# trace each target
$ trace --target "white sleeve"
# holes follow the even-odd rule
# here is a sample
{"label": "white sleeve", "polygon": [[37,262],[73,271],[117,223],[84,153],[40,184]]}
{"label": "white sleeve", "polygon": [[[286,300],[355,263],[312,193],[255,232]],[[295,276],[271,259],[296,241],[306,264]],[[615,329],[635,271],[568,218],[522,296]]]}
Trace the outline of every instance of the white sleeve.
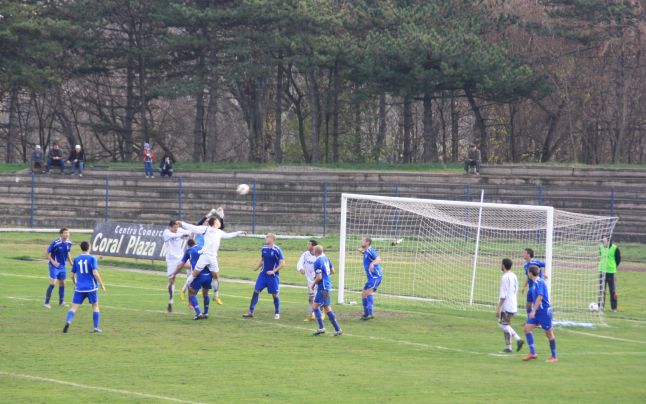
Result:
{"label": "white sleeve", "polygon": [[222,239],[229,239],[237,237],[243,234],[244,233],[243,231],[239,231],[228,233],[221,230],[220,229]]}
{"label": "white sleeve", "polygon": [[207,231],[208,227],[209,226],[197,226],[181,221],[180,224],[182,228],[190,231],[196,234],[203,234]]}
{"label": "white sleeve", "polygon": [[181,234],[179,233],[173,233],[170,231],[166,229],[163,233],[163,241],[166,242],[167,242],[174,239],[181,238]]}
{"label": "white sleeve", "polygon": [[301,268],[305,268],[303,266],[305,258],[305,252],[304,252],[299,259],[296,266],[296,271],[299,272]]}

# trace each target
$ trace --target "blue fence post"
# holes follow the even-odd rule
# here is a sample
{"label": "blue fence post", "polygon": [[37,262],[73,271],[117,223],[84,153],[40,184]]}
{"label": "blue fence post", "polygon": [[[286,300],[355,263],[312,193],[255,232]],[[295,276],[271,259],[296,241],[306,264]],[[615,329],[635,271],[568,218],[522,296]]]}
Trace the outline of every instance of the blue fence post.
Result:
{"label": "blue fence post", "polygon": [[179,215],[180,220],[184,219],[183,218],[183,177],[179,175],[178,199],[178,203]]}
{"label": "blue fence post", "polygon": [[615,186],[612,186],[611,188],[610,203],[610,216],[613,217],[615,216]]}
{"label": "blue fence post", "polygon": [[326,236],[327,228],[327,200],[328,186],[327,181],[324,181],[323,186],[323,234],[324,238]]}
{"label": "blue fence post", "polygon": [[106,175],[105,182],[105,221],[107,222],[109,218],[109,177],[110,176]]}
{"label": "blue fence post", "polygon": [[254,177],[252,184],[252,234],[256,233],[256,195],[257,191],[256,180]]}
{"label": "blue fence post", "polygon": [[31,200],[30,221],[30,228],[34,228],[35,203],[35,175],[32,171],[31,178]]}

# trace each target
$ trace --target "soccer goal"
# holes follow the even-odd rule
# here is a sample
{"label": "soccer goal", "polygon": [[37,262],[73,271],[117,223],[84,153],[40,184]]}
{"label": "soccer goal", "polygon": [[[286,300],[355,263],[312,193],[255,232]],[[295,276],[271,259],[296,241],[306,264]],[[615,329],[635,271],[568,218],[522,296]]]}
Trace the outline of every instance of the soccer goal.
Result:
{"label": "soccer goal", "polygon": [[546,263],[545,272],[555,319],[562,322],[585,323],[602,323],[601,313],[590,311],[589,305],[598,301],[600,286],[598,272],[598,246],[602,235],[611,235],[618,218],[587,215],[557,210],[552,207],[391,197],[351,194],[342,194],[340,234],[339,281],[338,302],[353,304],[361,300],[360,293],[366,280],[361,254],[358,250],[362,238],[370,236],[383,261],[384,280],[379,290],[380,298],[395,306],[426,305],[441,305],[453,308],[493,310],[498,300],[501,260],[508,257],[514,261],[513,271],[519,278],[519,312],[524,314],[525,297],[520,291],[525,279],[522,256],[525,247],[533,249],[536,257]]}

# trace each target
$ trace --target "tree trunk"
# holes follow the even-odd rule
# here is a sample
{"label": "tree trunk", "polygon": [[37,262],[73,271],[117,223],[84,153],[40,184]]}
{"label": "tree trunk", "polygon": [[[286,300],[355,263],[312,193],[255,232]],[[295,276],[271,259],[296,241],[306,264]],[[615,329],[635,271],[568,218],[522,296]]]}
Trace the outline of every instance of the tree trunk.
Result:
{"label": "tree trunk", "polygon": [[195,115],[193,133],[193,154],[192,159],[195,161],[205,161],[205,127],[204,123],[205,109],[205,96],[204,91],[201,91],[196,97]]}
{"label": "tree trunk", "polygon": [[382,93],[379,98],[378,115],[379,122],[378,123],[378,129],[377,138],[373,150],[373,159],[377,162],[379,161],[385,138],[386,134],[386,94]]}
{"label": "tree trunk", "polygon": [[423,142],[424,146],[423,153],[423,163],[437,162],[438,158],[438,152],[436,134],[433,128],[432,96],[427,92],[423,98],[423,106],[424,110],[423,123]]}
{"label": "tree trunk", "polygon": [[6,145],[6,150],[5,163],[12,163],[14,159],[14,143],[18,136],[18,116],[17,111],[18,105],[18,89],[14,86],[11,90],[10,94],[9,105],[9,120],[8,135]]}
{"label": "tree trunk", "polygon": [[312,113],[311,120],[311,163],[315,164],[319,162],[320,152],[320,143],[321,115],[321,104],[319,87],[318,85],[316,72],[309,72],[307,79],[308,91]]}
{"label": "tree trunk", "polygon": [[407,95],[404,97],[403,110],[404,125],[403,126],[403,163],[412,163],[411,141],[413,120],[412,117],[412,102],[411,97]]}
{"label": "tree trunk", "polygon": [[[283,69],[282,64],[279,63],[277,67],[276,80],[276,95],[274,115],[275,115],[275,128],[274,151],[274,161],[277,163],[282,163],[282,149],[281,145],[282,139],[282,109],[283,87]],[[282,53],[279,53],[279,59],[282,59]]]}
{"label": "tree trunk", "polygon": [[341,89],[341,83],[338,66],[335,65],[333,80],[334,80],[334,84],[332,114],[333,127],[332,132],[332,160],[335,164],[339,162],[339,96]]}
{"label": "tree trunk", "polygon": [[459,113],[457,109],[457,104],[455,96],[452,95],[451,100],[450,106],[451,112],[451,160],[455,162],[459,160]]}
{"label": "tree trunk", "polygon": [[355,100],[352,104],[353,116],[353,129],[352,150],[353,156],[352,160],[356,162],[363,162],[362,148],[361,113],[361,106],[359,101],[355,96]]}
{"label": "tree trunk", "polygon": [[478,129],[479,133],[479,145],[481,153],[481,158],[484,163],[488,162],[488,136],[484,119],[481,112],[481,108],[477,104],[471,89],[465,87],[465,94],[472,109],[475,117],[476,125]]}
{"label": "tree trunk", "polygon": [[560,119],[563,110],[565,106],[565,99],[563,99],[560,104],[556,112],[552,112],[548,114],[549,118],[549,122],[547,131],[545,139],[543,144],[540,161],[542,162],[546,162],[550,160],[554,151],[556,148],[553,139],[556,131],[557,125]]}
{"label": "tree trunk", "polygon": [[518,111],[516,104],[512,102],[508,103],[509,111],[509,145],[510,161],[516,163],[520,161],[517,148],[517,137],[515,131],[515,117]]}
{"label": "tree trunk", "polygon": [[134,141],[133,136],[133,126],[135,111],[135,95],[134,91],[135,73],[135,61],[132,53],[135,47],[135,42],[133,33],[129,31],[128,34],[128,42],[129,50],[127,58],[126,73],[126,106],[122,137],[124,142],[124,149],[121,157],[123,160],[128,161],[132,158]]}

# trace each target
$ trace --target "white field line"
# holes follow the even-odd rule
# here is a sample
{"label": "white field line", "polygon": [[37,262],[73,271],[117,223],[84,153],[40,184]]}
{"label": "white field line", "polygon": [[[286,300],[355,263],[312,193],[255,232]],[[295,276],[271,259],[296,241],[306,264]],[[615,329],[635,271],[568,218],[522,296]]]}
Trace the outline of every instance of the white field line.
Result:
{"label": "white field line", "polygon": [[102,391],[116,394],[159,400],[181,403],[195,403],[200,404],[199,402],[184,400],[172,397],[158,395],[133,391],[98,386],[88,385],[61,380],[24,374],[0,371],[0,375],[8,377],[20,378],[68,386],[76,388]]}
{"label": "white field line", "polygon": [[616,337],[600,335],[590,333],[586,332],[567,329],[559,329],[559,331],[565,331],[569,333],[584,335],[592,337],[600,338],[605,339],[625,342],[642,344],[646,344],[646,341],[634,340]]}
{"label": "white field line", "polygon": [[[481,355],[504,358],[518,358],[518,356],[496,353],[471,351],[458,348],[452,348],[443,346],[411,341],[374,336],[368,336],[348,333],[344,332],[343,336],[347,337],[378,341],[398,344],[433,350],[449,352],[464,353],[474,355]],[[263,325],[297,330],[311,332],[312,328],[281,323],[252,319],[234,318],[226,316],[217,316],[229,320],[237,320],[254,324],[259,323]],[[575,355],[579,356],[606,355],[646,355],[646,351],[641,352],[585,352],[565,353],[565,356]],[[165,314],[170,314],[165,311],[159,310],[149,310],[119,307],[113,306],[101,306],[109,309],[142,312],[149,312]],[[40,299],[9,296],[6,297],[10,299],[28,301],[40,301]],[[192,315],[191,313],[181,312],[173,312],[172,315]],[[645,342],[623,339],[618,339],[624,342],[634,342],[643,343]],[[593,334],[584,334],[596,337],[604,337]],[[563,356],[563,353],[558,354]]]}

